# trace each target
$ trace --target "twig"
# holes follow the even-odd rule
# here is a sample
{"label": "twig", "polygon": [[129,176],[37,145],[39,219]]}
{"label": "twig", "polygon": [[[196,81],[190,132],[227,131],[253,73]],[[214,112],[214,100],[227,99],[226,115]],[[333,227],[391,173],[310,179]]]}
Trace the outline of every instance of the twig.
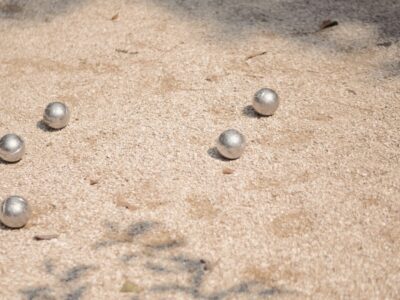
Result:
{"label": "twig", "polygon": [[264,52],[260,52],[247,56],[245,60],[247,61],[256,57],[264,55],[268,52],[266,51],[262,51]]}
{"label": "twig", "polygon": [[50,234],[46,235],[35,235],[33,239],[37,241],[49,240],[58,238],[60,236],[57,234]]}

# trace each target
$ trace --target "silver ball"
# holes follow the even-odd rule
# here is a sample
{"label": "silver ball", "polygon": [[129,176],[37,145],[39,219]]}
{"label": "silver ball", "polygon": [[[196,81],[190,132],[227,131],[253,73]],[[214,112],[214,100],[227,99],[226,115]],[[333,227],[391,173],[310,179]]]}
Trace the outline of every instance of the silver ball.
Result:
{"label": "silver ball", "polygon": [[29,203],[23,198],[19,196],[11,196],[2,202],[0,209],[0,221],[6,226],[12,228],[20,228],[26,225],[31,215],[31,209]]}
{"label": "silver ball", "polygon": [[54,129],[59,129],[64,128],[68,124],[70,117],[70,112],[68,108],[64,103],[58,102],[53,102],[49,104],[48,104],[44,112],[43,116],[43,120],[46,125]]}
{"label": "silver ball", "polygon": [[260,115],[270,116],[274,114],[277,109],[279,105],[279,98],[277,94],[274,90],[266,88],[263,88],[256,93],[253,99],[253,107],[257,113],[262,114]]}
{"label": "silver ball", "polygon": [[18,135],[14,134],[7,134],[1,138],[0,141],[0,158],[5,161],[8,162],[16,162],[22,159],[23,156],[25,152],[25,144],[23,140]]}
{"label": "silver ball", "polygon": [[229,159],[238,159],[242,154],[245,148],[246,142],[245,137],[238,131],[234,129],[228,129],[222,133],[219,137],[217,141],[217,146],[216,144],[217,149],[222,156]]}

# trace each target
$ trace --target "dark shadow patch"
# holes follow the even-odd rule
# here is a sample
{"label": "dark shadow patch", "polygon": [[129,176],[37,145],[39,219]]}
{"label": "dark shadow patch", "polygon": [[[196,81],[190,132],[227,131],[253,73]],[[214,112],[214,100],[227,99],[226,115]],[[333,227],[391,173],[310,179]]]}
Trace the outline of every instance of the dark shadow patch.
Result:
{"label": "dark shadow patch", "polygon": [[145,221],[141,221],[132,224],[122,231],[118,230],[118,225],[114,224],[107,223],[105,226],[109,229],[110,232],[106,234],[104,239],[95,243],[92,247],[96,250],[106,247],[121,243],[132,243],[134,238],[144,235],[152,230],[158,224],[154,222]]}
{"label": "dark shadow patch", "polygon": [[391,63],[389,62],[384,64],[383,67],[383,76],[385,79],[388,78],[396,77],[400,76],[400,61],[398,61]]}
{"label": "dark shadow patch", "polygon": [[118,241],[109,240],[106,240],[97,242],[93,245],[93,249],[96,250],[107,247],[112,246],[118,243]]}
{"label": "dark shadow patch", "polygon": [[184,293],[190,295],[195,299],[200,298],[205,298],[201,291],[201,285],[203,284],[206,270],[208,270],[207,264],[205,260],[201,259],[194,259],[188,258],[184,256],[174,256],[169,259],[177,265],[178,271],[182,271],[190,275],[190,280],[189,278],[190,285],[187,286],[178,284],[169,284],[157,285],[153,286],[150,290],[154,292],[163,293],[173,291]]}
{"label": "dark shadow patch", "polygon": [[203,259],[194,259],[188,258],[184,256],[175,256],[171,257],[171,261],[178,263],[181,269],[191,272],[199,269],[204,270],[206,270],[207,262]]}
{"label": "dark shadow patch", "polygon": [[[309,32],[314,32],[322,27],[327,28],[338,25],[338,20],[349,20],[355,22],[362,22],[366,24],[373,24],[377,26],[381,36],[392,38],[400,38],[400,4],[394,0],[368,1],[355,1],[341,0],[331,1],[309,0],[285,1],[254,1],[242,0],[232,1],[218,0],[142,0],[168,10],[184,19],[196,19],[214,26],[219,38],[229,39],[240,38],[245,32],[250,31],[254,32],[254,28],[261,33],[266,29],[282,35],[294,38]],[[335,19],[326,19],[331,16]],[[135,4],[133,0],[127,1]]]}
{"label": "dark shadow patch", "polygon": [[53,275],[53,274],[55,267],[53,261],[50,259],[49,259],[44,262],[44,268],[46,272],[47,273]]}
{"label": "dark shadow patch", "polygon": [[253,299],[266,298],[277,295],[282,293],[281,289],[275,288],[266,288],[255,282],[243,282],[238,284],[227,289],[223,289],[207,294],[209,293],[202,292],[199,287],[191,286],[187,286],[176,284],[170,284],[156,285],[151,288],[150,291],[158,293],[179,292],[190,295],[195,299],[218,300],[229,299],[246,295],[247,299]]}
{"label": "dark shadow patch", "polygon": [[191,284],[190,288],[192,292],[192,296],[195,297],[199,295],[199,290],[204,280],[205,272],[209,269],[205,260],[201,259],[192,259],[182,256],[174,256],[171,260],[177,263],[181,269],[191,274],[191,278],[190,280]]}
{"label": "dark shadow patch", "polygon": [[164,243],[147,245],[147,247],[153,250],[161,251],[179,247],[185,244],[183,240],[179,240],[173,239],[175,240],[168,241]]}
{"label": "dark shadow patch", "polygon": [[238,285],[233,287],[228,290],[228,293],[240,294],[245,293],[249,293],[250,291],[249,283],[248,283],[244,282],[246,283],[241,283]]}
{"label": "dark shadow patch", "polygon": [[107,222],[104,222],[103,226],[107,228],[108,229],[113,232],[117,232],[119,229],[119,228],[118,224],[114,222],[110,222],[106,221]]}
{"label": "dark shadow patch", "polygon": [[122,262],[126,263],[132,260],[133,259],[139,257],[135,254],[124,254],[126,255],[122,255],[120,259],[121,259]]}
{"label": "dark shadow patch", "polygon": [[251,283],[244,282],[225,290],[220,290],[222,291],[215,292],[207,296],[206,298],[210,300],[217,300],[224,299],[230,296],[244,294],[249,294],[251,293],[250,288]]}
{"label": "dark shadow patch", "polygon": [[21,21],[28,20],[34,20],[47,22],[56,16],[62,14],[68,13],[81,6],[87,0],[45,0],[41,1],[19,0],[3,0],[0,4],[0,18],[7,19],[13,19]]}
{"label": "dark shadow patch", "polygon": [[193,288],[177,284],[166,284],[164,285],[156,285],[152,287],[151,287],[150,291],[160,293],[162,293],[174,291],[180,292],[191,295],[195,298],[197,298],[194,294]]}
{"label": "dark shadow patch", "polygon": [[[236,299],[236,297],[244,297],[247,299],[257,299],[270,297],[284,292],[280,288],[266,286],[260,282],[254,281],[245,281],[231,287],[217,290],[209,293],[204,291],[204,287],[206,280],[207,271],[211,270],[209,263],[203,259],[195,259],[182,255],[168,257],[173,264],[169,270],[175,274],[184,275],[188,275],[188,284],[180,284],[175,282],[168,284],[159,284],[153,285],[150,289],[151,292],[167,294],[173,292],[177,292],[188,295],[195,299],[217,300],[230,299]],[[155,272],[160,273],[166,272],[164,266],[151,263],[147,263],[145,267]]]}
{"label": "dark shadow patch", "polygon": [[128,227],[126,233],[127,231],[128,236],[132,237],[136,237],[144,234],[149,232],[150,231],[155,227],[156,223],[152,222],[144,221],[140,222],[138,222],[133,224]]}
{"label": "dark shadow patch", "polygon": [[0,4],[0,12],[2,16],[6,17],[11,18],[16,15],[22,12],[24,8],[23,5],[24,4],[13,3],[16,1],[10,1],[3,4]]}
{"label": "dark shadow patch", "polygon": [[243,282],[233,286],[230,288],[214,293],[205,296],[206,299],[211,300],[229,299],[232,297],[243,295],[246,295],[252,299],[266,298],[282,293],[280,289],[274,287],[272,288],[265,288],[265,286],[259,283],[251,281],[252,282]]}
{"label": "dark shadow patch", "polygon": [[171,273],[172,271],[163,266],[162,265],[149,262],[148,261],[145,265],[145,269],[146,268],[153,272],[158,273]]}
{"label": "dark shadow patch", "polygon": [[91,266],[85,265],[80,265],[72,268],[67,271],[64,277],[61,278],[61,281],[64,282],[71,282],[76,280],[82,277],[86,272],[92,268]]}
{"label": "dark shadow patch", "polygon": [[86,287],[84,286],[82,286],[65,295],[65,300],[77,300],[81,299],[82,296],[86,289]]}
{"label": "dark shadow patch", "polygon": [[207,268],[204,267],[206,266],[201,265],[201,267],[197,269],[194,273],[194,275],[192,279],[192,282],[195,287],[200,287],[200,286],[203,282],[203,281]]}
{"label": "dark shadow patch", "polygon": [[258,294],[263,297],[269,296],[267,297],[271,296],[281,293],[281,292],[282,291],[277,288],[268,288],[268,289],[261,290]]}
{"label": "dark shadow patch", "polygon": [[216,147],[213,147],[208,149],[207,153],[211,158],[216,159],[222,161],[230,161],[230,160],[226,158],[221,155],[220,154],[217,149]]}
{"label": "dark shadow patch", "polygon": [[26,289],[19,291],[29,300],[54,300],[57,298],[52,295],[53,291],[49,288],[45,286],[43,286],[39,287]]}

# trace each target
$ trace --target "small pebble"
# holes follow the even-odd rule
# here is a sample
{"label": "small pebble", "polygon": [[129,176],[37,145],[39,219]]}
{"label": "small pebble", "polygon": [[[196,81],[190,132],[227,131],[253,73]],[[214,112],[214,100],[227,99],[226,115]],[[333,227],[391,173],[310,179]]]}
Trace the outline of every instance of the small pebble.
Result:
{"label": "small pebble", "polygon": [[0,209],[0,221],[6,226],[12,228],[19,228],[24,227],[27,223],[31,215],[31,209],[29,203],[23,198],[19,196],[10,196],[2,202]]}
{"label": "small pebble", "polygon": [[16,162],[22,159],[23,156],[25,152],[25,144],[23,140],[18,135],[14,134],[7,134],[1,138],[0,141],[0,158],[5,161],[8,162]]}
{"label": "small pebble", "polygon": [[245,138],[240,132],[234,129],[230,129],[223,132],[219,137],[217,141],[217,146],[216,144],[217,149],[222,156],[228,159],[238,159],[242,154],[245,148],[246,143]]}
{"label": "small pebble", "polygon": [[223,174],[228,175],[233,174],[235,170],[230,168],[224,168],[223,170]]}
{"label": "small pebble", "polygon": [[68,124],[70,117],[70,112],[68,108],[64,103],[58,102],[53,102],[49,104],[48,104],[44,112],[43,117],[43,122],[48,126],[51,128],[56,129],[61,129],[68,125]]}
{"label": "small pebble", "polygon": [[267,88],[263,88],[256,93],[253,99],[253,107],[255,111],[261,115],[268,116],[270,116],[274,114],[277,109],[279,105],[279,98],[277,94],[274,90]]}

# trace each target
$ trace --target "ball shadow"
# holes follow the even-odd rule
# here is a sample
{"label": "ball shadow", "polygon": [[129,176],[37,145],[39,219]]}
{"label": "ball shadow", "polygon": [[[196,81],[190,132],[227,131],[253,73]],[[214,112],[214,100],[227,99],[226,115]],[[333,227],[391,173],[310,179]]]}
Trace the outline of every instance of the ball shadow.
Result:
{"label": "ball shadow", "polygon": [[36,125],[37,128],[45,132],[56,132],[60,130],[61,129],[55,129],[51,128],[44,123],[43,120],[41,120],[37,122]]}
{"label": "ball shadow", "polygon": [[209,148],[207,152],[210,157],[214,159],[216,159],[222,161],[230,161],[230,160],[226,158],[221,155],[220,154],[216,147],[211,147],[213,148]]}
{"label": "ball shadow", "polygon": [[13,162],[9,162],[4,160],[0,158],[0,165],[3,165],[1,164],[6,165],[13,165],[18,163],[20,161]]}
{"label": "ball shadow", "polygon": [[264,118],[268,118],[271,116],[267,116],[261,115],[255,111],[252,105],[248,105],[242,109],[242,115],[243,115],[250,118],[258,118],[256,119]]}
{"label": "ball shadow", "polygon": [[0,230],[11,231],[16,229],[11,228],[6,226],[0,222]]}

